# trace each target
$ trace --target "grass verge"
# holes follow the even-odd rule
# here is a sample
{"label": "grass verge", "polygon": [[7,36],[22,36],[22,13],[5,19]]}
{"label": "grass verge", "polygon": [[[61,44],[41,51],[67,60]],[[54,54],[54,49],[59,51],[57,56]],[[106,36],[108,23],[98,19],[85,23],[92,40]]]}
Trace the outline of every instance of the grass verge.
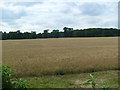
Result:
{"label": "grass verge", "polygon": [[104,83],[105,87],[114,88],[118,88],[119,84],[118,86],[118,72],[120,71],[116,70],[110,70],[108,71],[103,71],[99,72],[87,73],[76,74],[60,75],[52,75],[37,77],[22,77],[22,79],[24,79],[28,81],[32,86],[34,88],[91,88],[91,85],[82,85],[82,83],[86,82],[89,78],[90,73],[91,74],[95,77],[96,87],[97,88],[101,88],[101,87],[104,81]]}

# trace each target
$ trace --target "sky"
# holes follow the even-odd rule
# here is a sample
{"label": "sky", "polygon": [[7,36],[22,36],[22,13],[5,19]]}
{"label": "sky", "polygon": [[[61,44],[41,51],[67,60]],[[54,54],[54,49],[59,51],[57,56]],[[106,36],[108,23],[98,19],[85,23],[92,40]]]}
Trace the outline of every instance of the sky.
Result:
{"label": "sky", "polygon": [[38,2],[34,1],[30,2],[29,1],[25,2],[1,2],[0,5],[0,31],[7,31],[5,32],[20,30],[23,32],[29,31],[28,32],[34,31],[39,32],[43,32],[43,30],[48,29],[50,29],[51,32],[54,29],[59,29],[61,32],[63,28],[64,27],[71,27],[75,29],[92,28],[117,28],[118,26],[118,3],[113,1],[114,2],[88,2],[72,1],[68,2],[60,1],[62,2],[54,1],[40,1]]}

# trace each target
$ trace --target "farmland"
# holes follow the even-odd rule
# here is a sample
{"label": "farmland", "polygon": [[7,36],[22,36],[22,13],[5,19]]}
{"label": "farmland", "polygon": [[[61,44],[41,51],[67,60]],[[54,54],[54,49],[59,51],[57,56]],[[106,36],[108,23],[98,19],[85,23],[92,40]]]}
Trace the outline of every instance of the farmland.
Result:
{"label": "farmland", "polygon": [[89,38],[72,38],[44,39],[20,40],[7,40],[3,41],[3,58],[2,62],[4,65],[8,65],[12,67],[15,71],[15,73],[19,76],[32,76],[51,75],[58,75],[71,74],[87,72],[101,71],[108,70],[116,70],[118,67],[118,38],[116,37],[97,37],[91,38],[93,37]]}
{"label": "farmland", "polygon": [[33,88],[82,88],[80,87],[87,88],[91,88],[91,86],[82,86],[79,84],[84,82],[89,78],[89,74],[92,73],[96,78],[97,85],[96,87],[100,88],[101,86],[101,79],[108,87],[113,88],[117,88],[118,86],[118,38],[116,37],[91,37],[87,38],[60,38],[38,39],[34,39],[28,40],[30,39],[16,40],[7,40],[3,41],[2,60],[3,65],[6,65],[11,66],[15,73],[17,75],[23,79],[27,80],[31,84]]}

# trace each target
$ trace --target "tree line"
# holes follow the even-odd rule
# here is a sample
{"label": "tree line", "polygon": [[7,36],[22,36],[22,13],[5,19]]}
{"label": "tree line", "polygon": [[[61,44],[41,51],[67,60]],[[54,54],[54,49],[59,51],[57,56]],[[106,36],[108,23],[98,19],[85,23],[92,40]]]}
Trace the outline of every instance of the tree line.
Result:
{"label": "tree line", "polygon": [[43,31],[43,33],[38,33],[38,34],[34,31],[29,32],[25,32],[23,33],[19,30],[13,32],[13,31],[8,33],[4,32],[2,32],[2,40],[15,39],[29,39],[44,38],[58,38],[73,37],[110,37],[119,36],[119,32],[120,30],[115,28],[96,28],[80,29],[75,29],[67,27],[64,27],[63,30],[64,31],[54,30],[53,31],[49,33],[49,31],[48,33],[49,29]]}

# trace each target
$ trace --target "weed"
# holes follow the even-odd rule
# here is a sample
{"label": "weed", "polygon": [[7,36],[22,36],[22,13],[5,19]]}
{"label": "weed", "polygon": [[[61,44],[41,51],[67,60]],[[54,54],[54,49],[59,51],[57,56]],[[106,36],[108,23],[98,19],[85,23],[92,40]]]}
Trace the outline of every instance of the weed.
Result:
{"label": "weed", "polygon": [[94,89],[96,85],[95,79],[91,73],[90,76],[89,80],[86,80],[88,81],[82,84],[84,85],[92,85],[93,90]]}

